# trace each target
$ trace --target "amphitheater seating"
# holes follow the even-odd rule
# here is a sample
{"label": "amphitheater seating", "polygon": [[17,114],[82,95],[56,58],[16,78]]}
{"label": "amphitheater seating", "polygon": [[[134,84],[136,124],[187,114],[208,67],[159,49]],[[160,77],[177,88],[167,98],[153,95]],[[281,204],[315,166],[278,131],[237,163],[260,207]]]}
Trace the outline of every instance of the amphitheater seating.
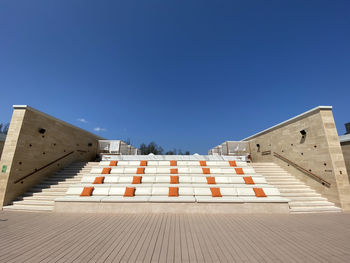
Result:
{"label": "amphitheater seating", "polygon": [[115,160],[101,161],[98,166],[93,167],[90,173],[83,176],[80,183],[71,186],[66,193],[66,197],[57,199],[57,201],[124,202],[161,202],[204,203],[221,202],[228,203],[267,202],[286,202],[286,199],[281,197],[278,189],[268,184],[263,176],[255,173],[254,169],[245,162],[236,160],[147,160],[139,158],[139,160]]}

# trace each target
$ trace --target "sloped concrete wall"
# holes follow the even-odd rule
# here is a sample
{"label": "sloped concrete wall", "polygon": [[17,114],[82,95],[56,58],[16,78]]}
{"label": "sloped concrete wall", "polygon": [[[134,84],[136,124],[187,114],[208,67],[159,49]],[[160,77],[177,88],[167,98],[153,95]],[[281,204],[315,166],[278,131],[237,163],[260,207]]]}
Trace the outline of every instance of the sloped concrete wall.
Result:
{"label": "sloped concrete wall", "polygon": [[[25,106],[14,106],[14,110],[0,163],[0,205],[4,205],[8,204],[44,179],[73,162],[94,160],[97,154],[98,140],[100,137],[29,107]],[[38,129],[45,129],[45,133],[40,133]]]}
{"label": "sloped concrete wall", "polygon": [[[253,162],[275,162],[308,185],[346,211],[350,211],[350,189],[348,176],[336,128],[334,121],[331,107],[319,107],[257,134],[243,140],[249,141],[251,152]],[[318,181],[284,161],[274,156],[275,152],[313,173],[330,183],[330,187],[323,185]],[[301,130],[306,130],[306,136],[302,137]],[[261,147],[256,147],[258,143]]]}
{"label": "sloped concrete wall", "polygon": [[341,146],[344,158],[345,163],[347,170],[348,175],[349,175],[350,169],[350,141],[346,142],[341,143]]}

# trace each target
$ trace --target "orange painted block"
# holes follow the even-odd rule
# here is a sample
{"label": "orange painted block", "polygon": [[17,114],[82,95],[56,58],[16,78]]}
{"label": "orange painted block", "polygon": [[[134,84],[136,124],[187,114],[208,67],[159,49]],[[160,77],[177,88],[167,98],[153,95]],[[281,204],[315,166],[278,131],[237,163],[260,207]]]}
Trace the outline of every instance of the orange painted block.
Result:
{"label": "orange painted block", "polygon": [[255,184],[252,178],[253,177],[248,176],[250,177],[243,177],[243,178],[245,182],[245,184]]}
{"label": "orange painted block", "polygon": [[178,197],[179,195],[178,191],[178,187],[169,187],[169,191],[168,196],[171,197]]}
{"label": "orange painted block", "polygon": [[210,184],[216,184],[215,177],[206,177],[207,183]]}
{"label": "orange painted block", "polygon": [[256,197],[266,197],[266,195],[262,188],[253,188],[253,189],[255,193]]}
{"label": "orange painted block", "polygon": [[236,166],[236,161],[232,160],[234,161],[229,161],[230,166],[232,167],[236,167],[237,165]]}
{"label": "orange painted block", "polygon": [[110,166],[117,166],[118,161],[110,161],[109,167]]}
{"label": "orange painted block", "polygon": [[171,160],[170,162],[170,166],[177,166],[177,161],[175,160]]}
{"label": "orange painted block", "polygon": [[206,161],[200,161],[200,166],[207,166]]}
{"label": "orange painted block", "polygon": [[220,188],[210,188],[212,195],[212,197],[222,197],[220,190]]}
{"label": "orange painted block", "polygon": [[140,166],[147,166],[147,161],[146,160],[142,160],[141,162],[140,160]]}
{"label": "orange painted block", "polygon": [[101,177],[96,177],[93,183],[94,184],[103,184],[104,182],[105,177],[103,176]]}
{"label": "orange painted block", "polygon": [[170,176],[170,183],[173,184],[179,184],[179,176]]}
{"label": "orange painted block", "polygon": [[210,172],[210,168],[202,168],[203,174],[212,174]]}
{"label": "orange painted block", "polygon": [[94,189],[94,187],[84,187],[84,188],[81,194],[79,195],[82,196],[91,196]]}
{"label": "orange painted block", "polygon": [[144,174],[145,172],[145,168],[137,168],[137,170],[136,174]]}
{"label": "orange painted block", "polygon": [[178,169],[176,168],[174,169],[170,169],[170,174],[178,174]]}
{"label": "orange painted block", "polygon": [[103,174],[110,174],[111,168],[109,167],[105,167],[107,168],[103,168],[102,173]]}
{"label": "orange painted block", "polygon": [[126,187],[124,195],[124,197],[134,197],[136,188],[134,187]]}
{"label": "orange painted block", "polygon": [[236,172],[236,174],[244,174],[244,172],[242,168],[234,168]]}
{"label": "orange painted block", "polygon": [[133,179],[132,184],[141,184],[142,176],[133,176]]}

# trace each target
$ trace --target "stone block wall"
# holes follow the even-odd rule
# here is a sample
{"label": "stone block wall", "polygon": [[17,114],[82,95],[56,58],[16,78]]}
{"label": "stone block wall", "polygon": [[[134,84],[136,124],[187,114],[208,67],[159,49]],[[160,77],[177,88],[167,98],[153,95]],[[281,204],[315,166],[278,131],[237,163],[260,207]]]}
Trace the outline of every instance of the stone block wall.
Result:
{"label": "stone block wall", "polygon": [[344,158],[345,163],[347,170],[348,176],[350,172],[350,141],[346,141],[348,142],[342,142],[341,145],[342,150]]}
{"label": "stone block wall", "polygon": [[0,163],[0,205],[5,205],[11,202],[44,179],[73,162],[82,162],[95,160],[96,156],[100,137],[41,112],[27,106],[14,106],[14,110]]}
{"label": "stone block wall", "polygon": [[[334,203],[345,211],[350,210],[350,190],[349,181],[343,155],[334,121],[331,107],[318,107],[312,110],[243,140],[249,141],[249,146],[253,162],[275,162]],[[330,183],[330,187],[328,187],[317,180],[284,161],[274,155],[274,152],[286,158]],[[303,130],[307,131],[305,137],[299,132]]]}

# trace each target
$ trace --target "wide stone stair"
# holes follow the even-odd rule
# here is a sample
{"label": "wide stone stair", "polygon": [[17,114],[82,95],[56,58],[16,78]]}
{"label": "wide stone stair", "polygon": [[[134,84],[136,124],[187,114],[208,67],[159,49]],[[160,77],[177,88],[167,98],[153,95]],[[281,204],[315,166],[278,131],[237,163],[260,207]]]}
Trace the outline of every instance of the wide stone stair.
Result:
{"label": "wide stone stair", "polygon": [[281,196],[290,199],[289,205],[290,207],[290,213],[312,213],[335,212],[341,212],[340,208],[335,206],[334,203],[330,202],[320,194],[292,175],[278,165],[274,163],[252,163],[251,166],[255,169],[256,173],[264,175],[264,176],[269,184],[273,185],[279,189]]}
{"label": "wide stone stair", "polygon": [[80,182],[82,175],[90,172],[92,166],[96,165],[96,162],[89,162],[87,163],[74,163],[64,168],[53,175],[43,180],[40,184],[36,185],[10,205],[3,207],[3,210],[10,211],[19,211],[52,212],[54,208],[54,200],[58,197],[64,196],[68,188],[73,184]]}

